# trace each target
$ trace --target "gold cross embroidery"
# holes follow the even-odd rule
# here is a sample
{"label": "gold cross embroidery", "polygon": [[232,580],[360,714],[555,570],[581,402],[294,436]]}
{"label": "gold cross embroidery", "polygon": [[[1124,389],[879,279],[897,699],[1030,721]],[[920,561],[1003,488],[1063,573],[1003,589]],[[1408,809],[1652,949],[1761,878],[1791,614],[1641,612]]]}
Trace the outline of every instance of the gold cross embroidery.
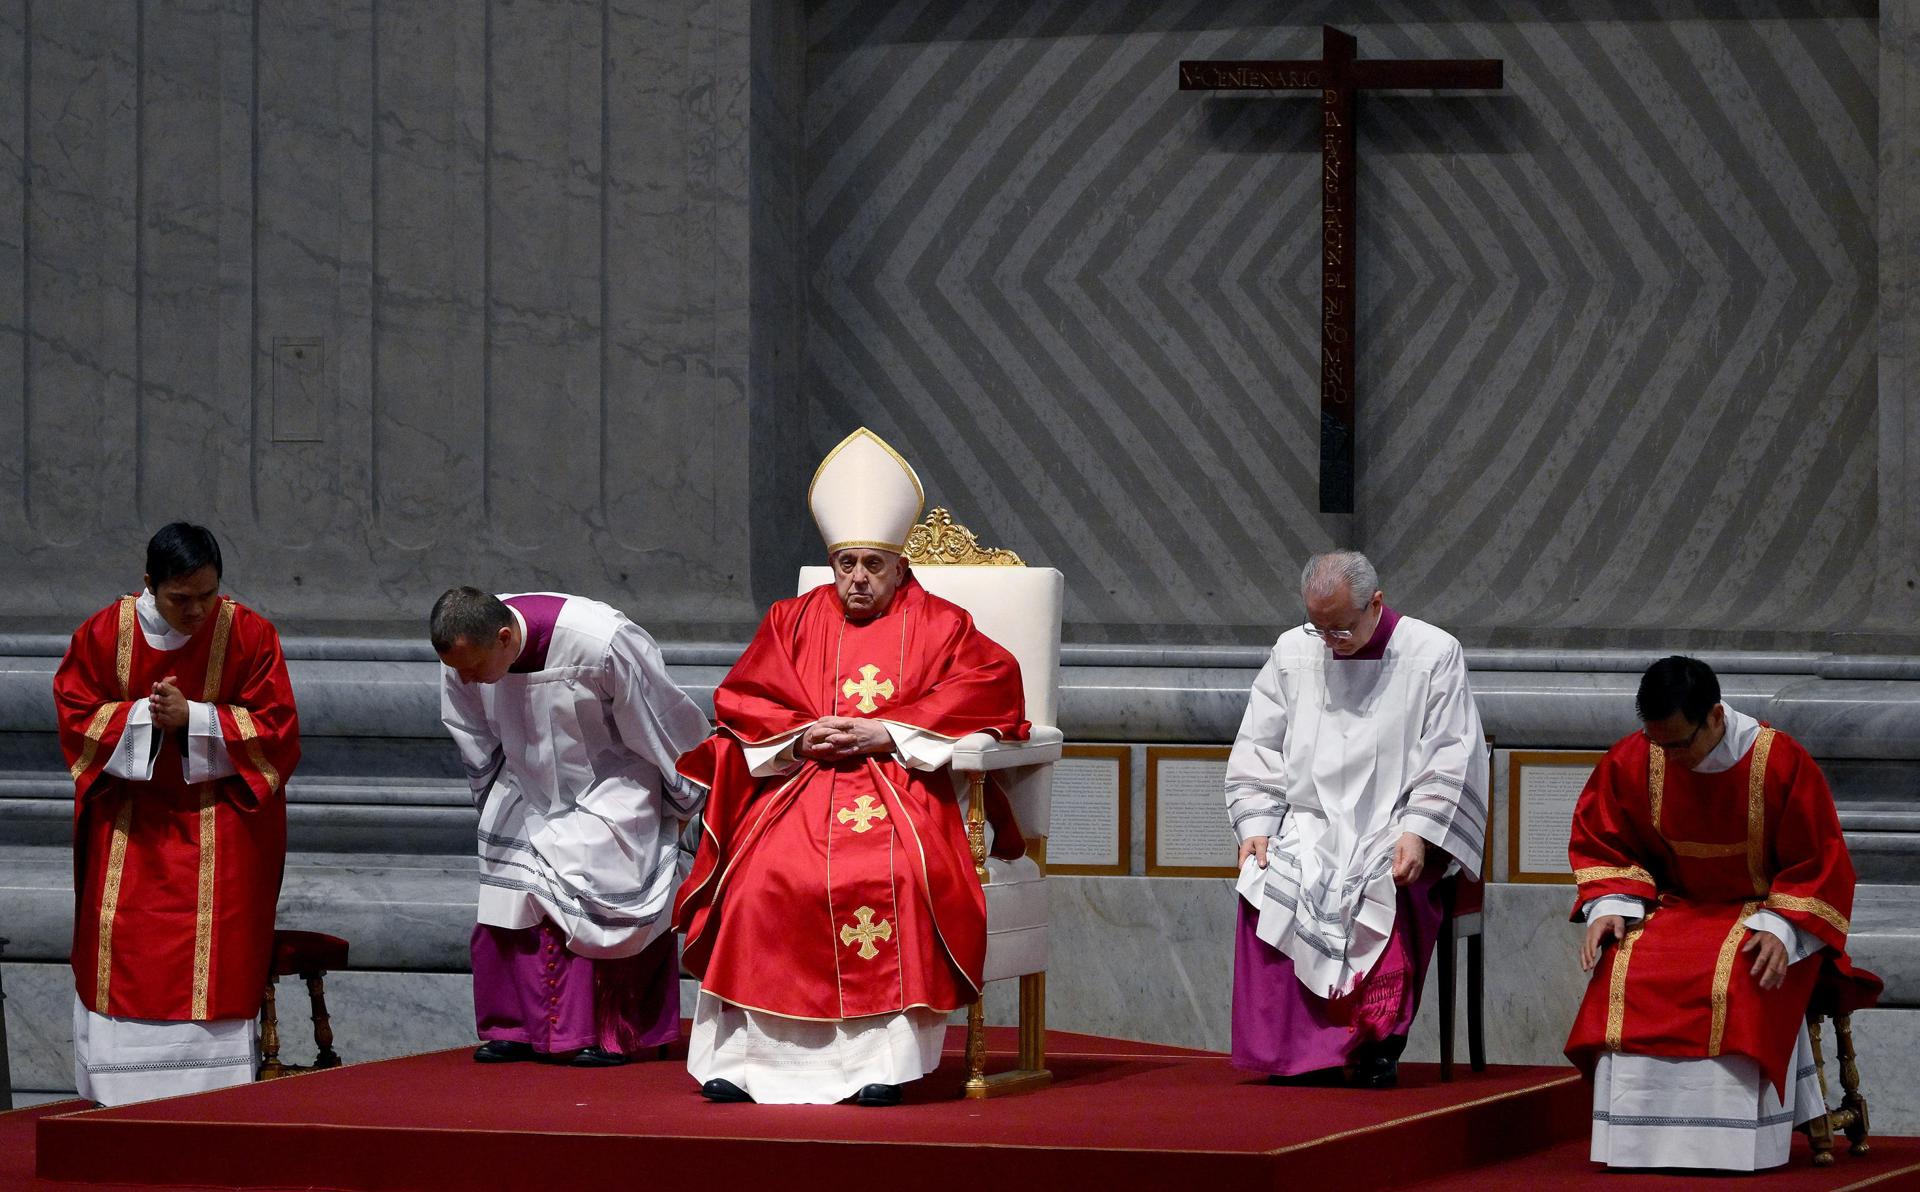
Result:
{"label": "gold cross embroidery", "polygon": [[859,946],[858,953],[861,959],[870,960],[876,957],[879,953],[872,943],[873,939],[891,940],[892,928],[890,921],[882,920],[876,924],[872,921],[874,912],[871,907],[862,906],[854,912],[859,925],[843,925],[840,930],[840,937],[843,945],[851,946],[857,942]]}
{"label": "gold cross embroidery", "polygon": [[870,830],[872,820],[889,818],[885,806],[875,806],[873,795],[861,795],[856,799],[853,807],[840,809],[837,818],[841,824],[853,823],[852,831],[857,834]]}
{"label": "gold cross embroidery", "polygon": [[878,706],[875,700],[876,695],[884,699],[891,699],[896,689],[891,680],[875,681],[880,672],[878,666],[864,664],[859,671],[862,677],[860,682],[849,679],[843,685],[842,692],[848,698],[861,697],[856,705],[861,712],[871,714]]}

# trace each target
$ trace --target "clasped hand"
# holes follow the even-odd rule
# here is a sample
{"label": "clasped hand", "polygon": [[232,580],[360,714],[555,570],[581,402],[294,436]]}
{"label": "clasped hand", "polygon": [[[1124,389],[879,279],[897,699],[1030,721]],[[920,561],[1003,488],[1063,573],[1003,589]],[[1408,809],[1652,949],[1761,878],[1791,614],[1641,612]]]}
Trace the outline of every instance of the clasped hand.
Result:
{"label": "clasped hand", "polygon": [[189,716],[188,701],[177,685],[177,676],[170,675],[153,684],[149,704],[154,724],[167,731],[173,731],[186,727]]}
{"label": "clasped hand", "polygon": [[798,750],[802,756],[818,761],[837,761],[860,754],[885,751],[892,748],[892,738],[881,723],[871,719],[831,716],[822,718],[802,732]]}

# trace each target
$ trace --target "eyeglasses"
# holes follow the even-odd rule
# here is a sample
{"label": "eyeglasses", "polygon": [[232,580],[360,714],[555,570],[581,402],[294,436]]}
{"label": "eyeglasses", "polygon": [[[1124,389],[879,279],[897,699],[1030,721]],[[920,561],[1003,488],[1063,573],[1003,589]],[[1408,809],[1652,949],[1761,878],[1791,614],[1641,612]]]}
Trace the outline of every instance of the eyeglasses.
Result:
{"label": "eyeglasses", "polygon": [[1668,752],[1674,752],[1683,751],[1691,747],[1705,727],[1704,723],[1695,726],[1694,731],[1682,740],[1675,742],[1664,742],[1657,740],[1643,730],[1643,734],[1652,746]]}
{"label": "eyeglasses", "polygon": [[1322,629],[1309,622],[1303,625],[1304,630],[1312,637],[1341,642],[1352,640],[1356,635],[1354,630],[1346,629]]}

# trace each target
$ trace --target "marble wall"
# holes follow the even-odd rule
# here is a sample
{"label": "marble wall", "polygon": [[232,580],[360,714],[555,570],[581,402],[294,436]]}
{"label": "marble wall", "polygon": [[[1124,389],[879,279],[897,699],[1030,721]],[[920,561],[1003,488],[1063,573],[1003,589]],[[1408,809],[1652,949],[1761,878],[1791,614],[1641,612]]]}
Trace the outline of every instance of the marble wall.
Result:
{"label": "marble wall", "polygon": [[559,587],[617,600],[659,625],[744,627],[752,620],[749,460],[792,437],[749,419],[749,45],[755,12],[745,0],[562,4],[459,0],[52,4],[0,1],[0,306],[0,485],[18,497],[0,503],[0,602],[10,619],[64,621],[139,582],[139,546],[157,523],[180,516],[209,523],[225,540],[230,588],[286,623],[415,626],[438,591],[463,578],[496,588]]}
{"label": "marble wall", "polygon": [[[855,420],[883,428],[998,541],[1067,571],[1071,629],[1082,641],[1253,640],[1298,616],[1293,577],[1305,552],[1344,540],[1373,553],[1394,599],[1483,643],[1769,645],[1854,633],[1911,645],[1916,583],[1910,453],[1915,395],[1907,347],[1880,340],[1896,307],[1898,344],[1911,344],[1912,224],[1876,206],[1912,173],[1913,99],[1878,95],[1913,69],[1883,43],[1912,37],[1906,5],[1820,0],[1653,9],[1635,2],[1541,5],[1226,2],[1187,8],[1134,2],[866,5],[809,3],[806,212],[810,312],[805,396],[816,449]],[[1318,106],[1309,95],[1177,92],[1181,58],[1316,58],[1323,20],[1357,35],[1360,57],[1494,57],[1506,63],[1502,92],[1368,94],[1358,99],[1358,514],[1318,513]]]}
{"label": "marble wall", "polygon": [[[1652,12],[1625,0],[1559,11],[1448,0],[1411,19],[1396,6],[1223,4],[1185,11],[1128,0],[1023,5],[674,0],[657,4],[322,0],[46,4],[0,0],[0,410],[0,551],[0,621],[56,627],[133,583],[144,533],[174,515],[207,520],[229,542],[231,587],[290,626],[407,634],[446,582],[565,588],[611,599],[670,637],[740,636],[813,546],[801,498],[816,453],[858,422],[872,422],[919,462],[934,501],[1068,577],[1070,640],[1255,642],[1295,617],[1291,572],[1304,551],[1344,539],[1374,551],[1396,599],[1482,643],[1909,648],[1919,600],[1914,344],[1914,30],[1907,6],[1824,0]],[[1313,53],[1323,18],[1356,32],[1363,56],[1490,55],[1507,62],[1499,94],[1366,96],[1361,103],[1361,487],[1357,516],[1320,516],[1313,500],[1314,106],[1299,97],[1210,97],[1173,89],[1181,57]]]}

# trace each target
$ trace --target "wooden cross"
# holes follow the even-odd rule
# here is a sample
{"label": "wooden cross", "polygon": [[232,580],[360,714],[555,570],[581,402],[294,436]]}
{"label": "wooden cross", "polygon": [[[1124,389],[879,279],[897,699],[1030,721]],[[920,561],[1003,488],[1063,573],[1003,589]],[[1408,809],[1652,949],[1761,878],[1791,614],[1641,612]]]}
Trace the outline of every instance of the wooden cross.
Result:
{"label": "wooden cross", "polygon": [[1503,85],[1503,61],[1496,59],[1460,60],[1451,59],[1355,60],[1356,38],[1330,26],[1323,26],[1323,59],[1297,61],[1190,60],[1179,63],[1180,90],[1313,90],[1322,95],[1322,347],[1320,457],[1320,507],[1326,514],[1354,512],[1355,342],[1355,196],[1356,150],[1354,106],[1356,92],[1365,89],[1500,89]]}
{"label": "wooden cross", "polygon": [[851,946],[857,941],[859,945],[858,954],[862,959],[871,960],[879,954],[871,941],[878,939],[883,941],[890,940],[892,933],[891,921],[883,920],[876,924],[872,920],[874,912],[872,907],[862,906],[854,912],[859,925],[842,925],[840,935],[843,945]]}
{"label": "wooden cross", "polygon": [[864,713],[871,714],[878,706],[874,698],[876,695],[888,700],[893,696],[895,689],[890,679],[875,683],[880,668],[873,665],[864,665],[859,669],[862,679],[857,683],[850,678],[842,686],[843,695],[850,699],[857,695],[861,696],[856,706]]}
{"label": "wooden cross", "polygon": [[857,834],[870,830],[872,820],[888,818],[888,810],[883,806],[874,806],[874,797],[870,795],[861,795],[856,799],[853,807],[840,809],[837,818],[841,824],[853,823],[852,831]]}

